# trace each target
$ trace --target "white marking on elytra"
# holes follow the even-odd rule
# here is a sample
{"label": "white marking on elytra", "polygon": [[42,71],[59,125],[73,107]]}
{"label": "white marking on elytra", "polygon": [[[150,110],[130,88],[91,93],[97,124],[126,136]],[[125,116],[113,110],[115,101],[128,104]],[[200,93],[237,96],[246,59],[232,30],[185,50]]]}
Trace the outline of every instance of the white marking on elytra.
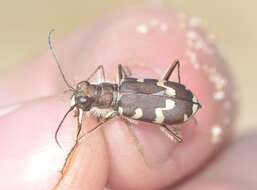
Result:
{"label": "white marking on elytra", "polygon": [[139,25],[138,25],[136,29],[138,33],[143,34],[145,34],[149,32],[149,29],[147,25],[143,24]]}
{"label": "white marking on elytra", "polygon": [[144,81],[144,79],[137,79],[137,82],[139,82],[143,83]]}
{"label": "white marking on elytra", "polygon": [[221,140],[222,135],[223,131],[222,127],[219,125],[214,125],[211,129],[211,142],[214,144],[218,144]]}
{"label": "white marking on elytra", "polygon": [[2,117],[12,112],[13,112],[22,106],[22,104],[15,104],[17,105],[12,105],[7,107],[1,108],[0,109],[0,117]]}
{"label": "white marking on elytra", "polygon": [[141,119],[139,118],[143,117],[143,110],[141,108],[137,108],[135,111],[135,114],[130,118],[137,119]]}
{"label": "white marking on elytra", "polygon": [[175,108],[175,102],[173,100],[167,99],[166,98],[165,107],[163,108],[157,108],[155,109],[155,113],[156,117],[154,122],[157,123],[163,123],[163,122],[165,118],[163,112],[163,111],[167,110],[171,110]]}
{"label": "white marking on elytra", "polygon": [[193,96],[192,101],[196,103],[198,103],[198,100],[196,96]]}
{"label": "white marking on elytra", "polygon": [[184,121],[187,121],[188,119],[188,117],[185,113],[184,115]]}
{"label": "white marking on elytra", "polygon": [[192,107],[192,114],[196,113],[196,111],[197,111],[199,107],[198,108],[198,104],[193,104]]}
{"label": "white marking on elytra", "polygon": [[157,86],[158,86],[162,87],[166,89],[165,92],[166,94],[170,96],[174,96],[175,97],[176,96],[176,92],[175,89],[172,88],[164,85],[164,83],[167,81],[161,80],[157,82]]}

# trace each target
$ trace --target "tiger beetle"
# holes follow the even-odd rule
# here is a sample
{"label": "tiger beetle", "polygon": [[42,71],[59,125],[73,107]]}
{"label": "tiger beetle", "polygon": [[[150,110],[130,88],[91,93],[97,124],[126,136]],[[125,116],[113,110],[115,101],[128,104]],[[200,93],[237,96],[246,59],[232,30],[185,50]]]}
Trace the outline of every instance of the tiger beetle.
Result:
{"label": "tiger beetle", "polygon": [[[180,78],[180,62],[177,60],[170,66],[161,80],[153,79],[142,79],[132,78],[128,68],[118,64],[118,82],[114,83],[106,82],[104,69],[103,65],[98,66],[92,74],[85,80],[78,83],[75,88],[70,85],[66,79],[51,43],[51,36],[53,30],[50,31],[48,40],[50,49],[57,64],[64,81],[73,94],[72,97],[72,105],[61,121],[56,131],[55,136],[56,143],[61,147],[57,137],[60,128],[66,117],[71,111],[75,110],[76,115],[78,122],[77,141],[87,134],[91,133],[108,121],[117,116],[118,116],[129,125],[132,125],[136,121],[140,121],[157,124],[156,126],[169,137],[179,142],[183,142],[183,139],[176,128],[168,128],[167,125],[181,124],[191,119],[201,106],[196,96],[181,83]],[[88,112],[97,118],[98,124],[84,135],[80,136],[80,132],[82,127],[82,121],[83,115]],[[177,68],[178,82],[169,81],[170,78],[175,68]],[[96,76],[101,80],[96,84],[89,81]]]}

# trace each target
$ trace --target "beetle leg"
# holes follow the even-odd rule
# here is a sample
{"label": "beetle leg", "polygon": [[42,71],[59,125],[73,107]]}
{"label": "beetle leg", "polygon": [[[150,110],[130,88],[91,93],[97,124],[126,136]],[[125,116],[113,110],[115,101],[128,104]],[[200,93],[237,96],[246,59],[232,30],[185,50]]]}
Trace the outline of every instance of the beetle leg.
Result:
{"label": "beetle leg", "polygon": [[77,132],[77,136],[76,136],[78,140],[78,138],[82,128],[82,123],[84,112],[82,109],[77,109],[76,113],[77,111],[77,119],[78,127],[76,128],[78,128]]}
{"label": "beetle leg", "polygon": [[55,189],[53,190],[60,189],[58,188],[66,174],[69,168],[72,161],[72,159],[74,155],[73,155],[76,150],[76,149],[78,146],[78,142],[77,140],[69,152],[66,157],[62,168],[60,172],[61,174],[60,178],[58,180],[53,189]]}
{"label": "beetle leg", "polygon": [[70,158],[78,143],[79,134],[80,134],[82,127],[82,122],[84,113],[82,109],[75,108],[77,109],[73,110],[75,111],[75,117],[77,117],[77,124],[78,122],[77,131],[76,139],[75,143],[69,152],[66,158],[63,166],[61,172],[63,176],[65,172],[66,167],[67,169],[68,162]]}
{"label": "beetle leg", "polygon": [[183,142],[183,138],[182,137],[179,133],[179,131],[175,128],[169,129],[166,125],[162,125],[161,127],[160,125],[160,130],[166,134],[170,139],[174,140],[179,143],[182,143]]}
{"label": "beetle leg", "polygon": [[55,186],[56,189],[60,183],[65,175],[65,174],[68,169],[70,164],[71,164],[73,153],[74,153],[76,148],[78,147],[78,143],[87,135],[92,132],[93,132],[101,126],[106,122],[110,120],[114,117],[116,116],[116,112],[111,112],[106,118],[101,121],[93,128],[87,132],[83,134],[79,137],[79,136],[81,129],[82,123],[82,119],[79,118],[83,118],[83,110],[78,110],[81,114],[82,112],[81,117],[78,117],[79,126],[77,136],[75,143],[67,155],[66,159],[65,160],[64,164],[61,171],[61,176],[58,181],[56,185]]}
{"label": "beetle leg", "polygon": [[194,117],[192,117],[193,120],[196,126],[198,126],[198,122],[196,118]]}
{"label": "beetle leg", "polygon": [[178,67],[178,83],[180,83],[180,64],[179,60],[175,60],[173,64],[169,67],[168,71],[167,71],[162,79],[168,81],[173,72],[176,67]]}
{"label": "beetle leg", "polygon": [[114,112],[109,112],[111,113],[107,116],[94,127],[85,133],[83,134],[77,139],[78,141],[79,142],[89,134],[93,132],[98,129],[98,128],[102,126],[102,124],[106,123],[107,122],[113,118],[117,115],[117,112],[113,111]]}
{"label": "beetle leg", "polygon": [[118,82],[119,84],[121,80],[130,76],[131,76],[131,72],[128,67],[125,67],[120,64],[118,66]]}
{"label": "beetle leg", "polygon": [[98,81],[96,82],[100,83],[105,81],[105,71],[103,65],[99,65],[91,74],[87,79],[86,81],[90,81],[92,78],[96,77]]}
{"label": "beetle leg", "polygon": [[133,76],[132,75],[132,73],[129,67],[125,65],[122,66],[124,71],[125,72],[127,77]]}
{"label": "beetle leg", "polygon": [[144,150],[142,145],[136,135],[132,128],[134,127],[134,123],[133,123],[128,119],[130,118],[122,117],[121,118],[124,122],[125,123],[129,133],[130,133],[130,135],[132,138],[133,143],[135,146],[137,150],[140,154],[142,158],[146,164],[147,165],[148,165],[145,158],[144,154]]}
{"label": "beetle leg", "polygon": [[70,150],[65,159],[65,161],[61,171],[60,171],[63,176],[66,172],[69,164],[69,162],[71,159],[73,153],[77,147],[78,146],[78,142],[76,139],[75,143]]}

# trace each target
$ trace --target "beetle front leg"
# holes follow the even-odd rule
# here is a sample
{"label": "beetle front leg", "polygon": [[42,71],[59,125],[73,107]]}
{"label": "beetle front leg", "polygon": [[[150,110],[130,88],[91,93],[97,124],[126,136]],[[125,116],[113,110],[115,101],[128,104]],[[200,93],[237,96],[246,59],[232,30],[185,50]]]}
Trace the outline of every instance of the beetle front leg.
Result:
{"label": "beetle front leg", "polygon": [[53,190],[59,189],[59,185],[60,185],[63,179],[68,171],[69,168],[72,161],[73,155],[76,150],[76,149],[78,146],[78,142],[77,139],[75,143],[67,155],[67,157],[66,157],[62,168],[60,172],[61,174],[60,178],[58,180],[53,189],[55,189]]}
{"label": "beetle front leg", "polygon": [[167,71],[162,79],[168,81],[173,72],[176,67],[178,67],[178,83],[180,83],[180,64],[179,60],[175,60],[173,64],[169,67],[168,71]]}
{"label": "beetle front leg", "polygon": [[[73,159],[72,158],[76,149],[83,138],[87,137],[85,136],[93,132],[100,127],[106,122],[110,120],[114,117],[116,116],[116,112],[111,112],[106,118],[101,121],[93,128],[80,136],[79,136],[81,129],[82,124],[83,112],[84,114],[83,110],[79,110],[79,109],[75,111],[80,115],[77,116],[80,127],[78,128],[77,137],[75,143],[67,155],[67,156],[64,162],[61,172],[61,176],[58,180],[57,184],[55,185],[54,189],[57,189],[59,185],[65,176],[68,170]],[[81,117],[78,116],[82,115],[81,116]]]}
{"label": "beetle front leg", "polygon": [[76,141],[77,141],[82,128],[82,124],[84,112],[82,109],[78,109],[76,110],[77,114],[76,112],[77,116],[77,124],[78,122],[77,130],[78,128],[77,133],[77,134],[76,138],[77,136]]}
{"label": "beetle front leg", "polygon": [[110,112],[108,116],[107,116],[95,126],[91,129],[85,133],[81,135],[78,139],[78,142],[81,142],[81,140],[91,133],[95,131],[99,128],[105,123],[114,118],[117,114],[117,112],[113,111],[114,112]]}
{"label": "beetle front leg", "polygon": [[160,125],[160,130],[166,134],[170,139],[174,140],[179,143],[182,143],[183,141],[183,139],[181,135],[180,135],[178,130],[176,130],[176,128],[169,129],[166,125],[162,125],[161,127]]}

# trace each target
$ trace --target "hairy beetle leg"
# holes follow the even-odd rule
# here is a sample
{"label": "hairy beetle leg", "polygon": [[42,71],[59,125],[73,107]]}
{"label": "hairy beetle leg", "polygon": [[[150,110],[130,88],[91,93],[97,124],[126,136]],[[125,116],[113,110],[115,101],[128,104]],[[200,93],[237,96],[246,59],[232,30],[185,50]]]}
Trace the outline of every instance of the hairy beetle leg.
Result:
{"label": "hairy beetle leg", "polygon": [[56,188],[57,190],[60,184],[64,178],[72,162],[74,151],[75,153],[75,150],[78,146],[78,141],[77,139],[75,143],[69,152],[66,157],[63,165],[61,171],[60,170],[61,175],[58,180],[53,189],[55,190]]}
{"label": "hairy beetle leg", "polygon": [[183,142],[183,138],[180,133],[178,129],[176,128],[171,128],[171,129],[166,126],[167,125],[163,125],[159,127],[161,128],[159,129],[163,132],[164,132],[165,135],[168,135],[166,136],[172,140],[175,140],[176,142],[181,143]]}
{"label": "hairy beetle leg", "polygon": [[178,70],[178,83],[181,83],[180,70],[180,64],[179,60],[175,60],[173,64],[170,66],[168,70],[162,78],[164,80],[168,81],[176,67],[178,67],[177,72]]}
{"label": "hairy beetle leg", "polygon": [[131,121],[130,120],[130,119],[125,117],[121,117],[121,119],[125,124],[132,139],[133,143],[133,144],[139,153],[146,165],[149,165],[146,160],[145,158],[143,145],[140,142],[138,138],[132,128],[134,127],[134,123]]}

